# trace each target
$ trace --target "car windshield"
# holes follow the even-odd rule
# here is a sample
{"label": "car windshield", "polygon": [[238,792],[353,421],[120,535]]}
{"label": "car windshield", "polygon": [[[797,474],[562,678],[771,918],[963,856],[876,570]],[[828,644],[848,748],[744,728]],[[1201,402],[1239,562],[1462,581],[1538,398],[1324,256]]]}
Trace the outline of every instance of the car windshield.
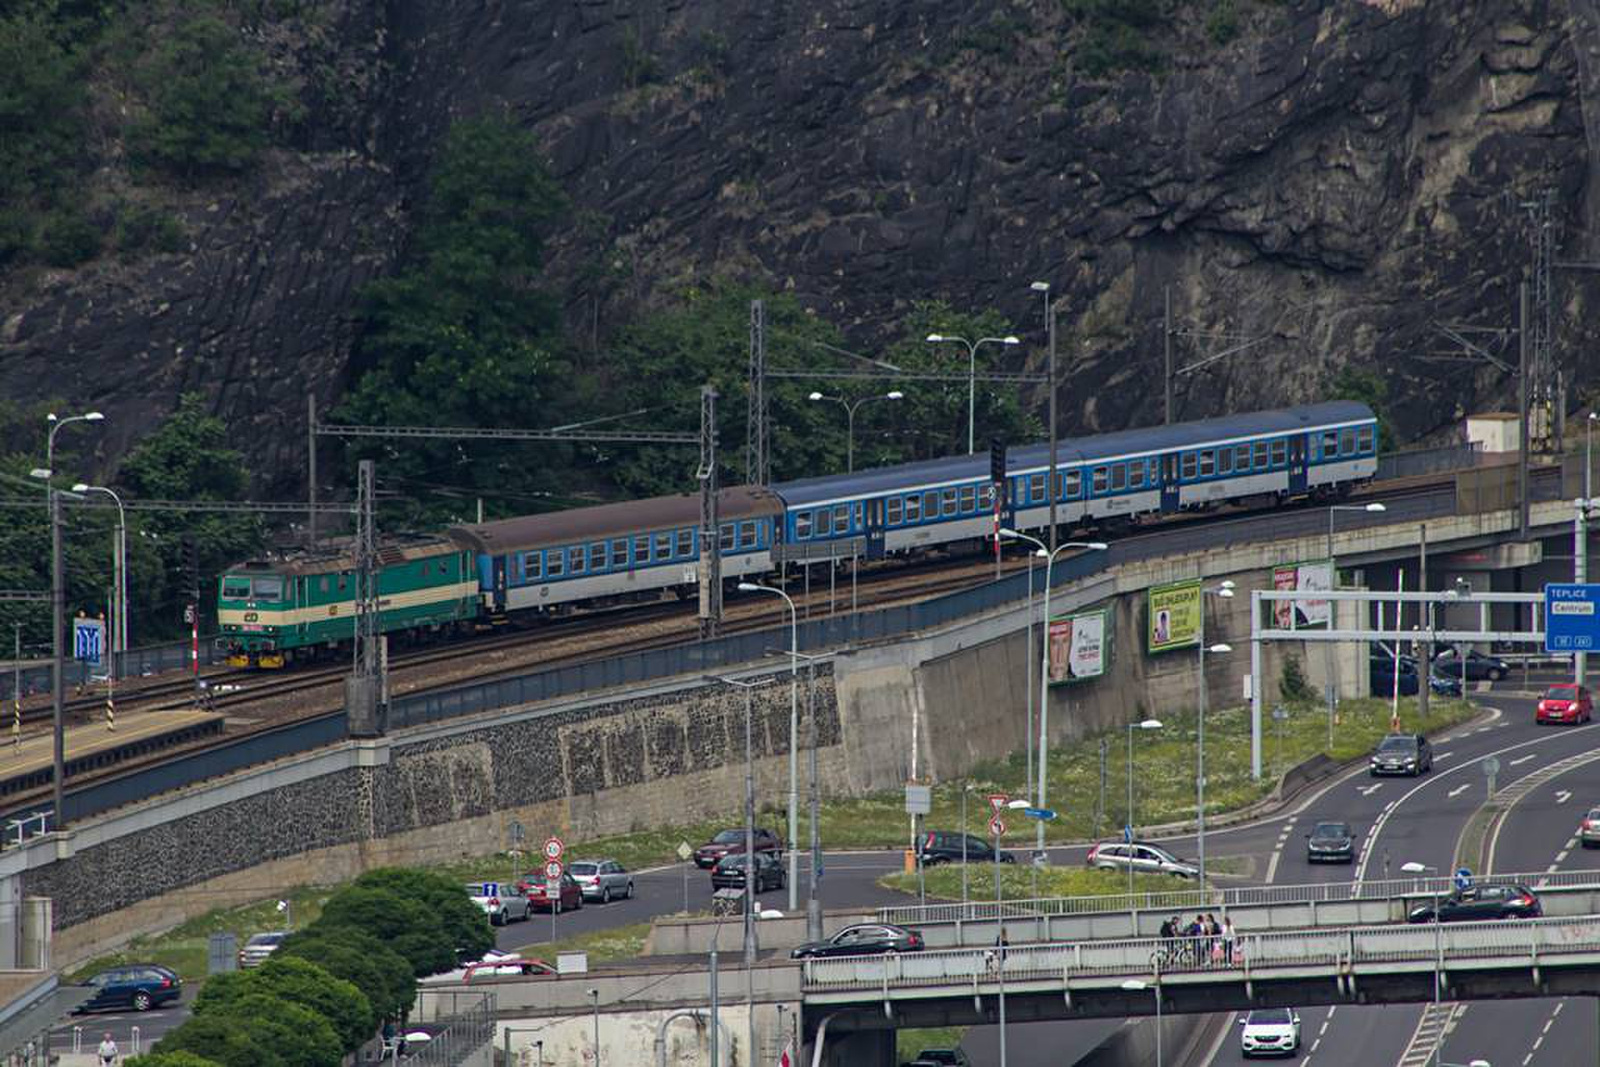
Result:
{"label": "car windshield", "polygon": [[714,844],[732,844],[740,842],[744,840],[745,835],[744,831],[736,830],[726,830],[717,834],[713,840]]}
{"label": "car windshield", "polygon": [[1323,822],[1315,825],[1312,833],[1312,837],[1343,837],[1348,836],[1348,825],[1341,822]]}
{"label": "car windshield", "polygon": [[1589,810],[1587,817],[1590,820],[1600,821],[1600,806]]}
{"label": "car windshield", "polygon": [[1415,740],[1405,736],[1390,736],[1384,738],[1379,744],[1379,752],[1409,752],[1415,749]]}
{"label": "car windshield", "polygon": [[1575,687],[1569,686],[1552,686],[1547,691],[1545,695],[1545,699],[1560,700],[1575,700],[1577,695]]}
{"label": "car windshield", "polygon": [[1288,1025],[1291,1021],[1291,1012],[1287,1009],[1265,1009],[1250,1012],[1248,1019],[1248,1025]]}
{"label": "car windshield", "polygon": [[717,867],[724,869],[732,869],[741,868],[746,863],[746,858],[744,854],[734,854],[725,857],[718,861]]}
{"label": "car windshield", "polygon": [[279,944],[286,936],[282,933],[265,933],[252,936],[246,944],[260,946],[275,945]]}
{"label": "car windshield", "polygon": [[597,871],[598,864],[591,862],[578,862],[571,865],[570,870],[573,875],[577,877],[581,877],[594,875]]}

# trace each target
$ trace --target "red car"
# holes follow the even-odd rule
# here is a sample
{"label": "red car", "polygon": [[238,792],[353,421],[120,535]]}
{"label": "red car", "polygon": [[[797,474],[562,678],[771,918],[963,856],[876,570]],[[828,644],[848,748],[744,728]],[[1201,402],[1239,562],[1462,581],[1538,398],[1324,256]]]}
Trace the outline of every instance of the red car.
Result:
{"label": "red car", "polygon": [[1587,723],[1592,719],[1593,708],[1590,691],[1585,687],[1572,684],[1552,685],[1537,705],[1536,723]]}
{"label": "red car", "polygon": [[530,909],[558,912],[583,908],[582,887],[567,873],[562,874],[558,894],[551,893],[542,872],[530,871],[525,876],[525,880],[518,885],[527,895]]}

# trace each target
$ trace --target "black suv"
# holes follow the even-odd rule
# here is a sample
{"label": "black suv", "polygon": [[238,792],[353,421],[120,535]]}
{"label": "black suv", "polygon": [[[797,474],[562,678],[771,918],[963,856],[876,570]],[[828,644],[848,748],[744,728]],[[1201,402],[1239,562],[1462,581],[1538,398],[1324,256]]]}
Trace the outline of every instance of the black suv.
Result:
{"label": "black suv", "polygon": [[[921,862],[927,867],[950,862],[961,863],[965,857],[967,863],[992,863],[995,858],[994,849],[982,838],[974,835],[940,831],[928,831],[923,836],[919,849]],[[999,857],[1001,863],[1016,863],[1015,854],[1002,850]],[[963,838],[965,842],[965,851],[963,854]]]}
{"label": "black suv", "polygon": [[[770,889],[785,889],[787,884],[786,875],[781,861],[775,853],[758,851],[754,854],[755,866],[755,892],[759,894]],[[711,880],[714,889],[735,888],[745,888],[748,858],[741,852],[724,856],[712,869]]]}
{"label": "black suv", "polygon": [[[1475,885],[1463,890],[1456,890],[1438,900],[1439,918],[1441,922],[1537,918],[1542,915],[1542,906],[1534,893],[1526,885]],[[1408,919],[1413,923],[1433,922],[1435,903],[1431,900],[1409,912]]]}
{"label": "black suv", "polygon": [[1390,774],[1418,776],[1431,770],[1433,755],[1430,742],[1422,734],[1389,734],[1380,741],[1369,762],[1369,774],[1373,777]]}

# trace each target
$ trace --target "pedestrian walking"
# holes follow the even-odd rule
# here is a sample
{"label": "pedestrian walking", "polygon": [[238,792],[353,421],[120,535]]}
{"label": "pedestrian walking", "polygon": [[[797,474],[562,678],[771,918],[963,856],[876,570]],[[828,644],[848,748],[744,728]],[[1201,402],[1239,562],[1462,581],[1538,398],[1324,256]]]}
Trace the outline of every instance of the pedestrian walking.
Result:
{"label": "pedestrian walking", "polygon": [[1198,966],[1201,958],[1201,939],[1204,928],[1204,921],[1202,915],[1197,914],[1195,919],[1191,921],[1185,931],[1187,939],[1187,947],[1191,965]]}
{"label": "pedestrian walking", "polygon": [[105,1032],[102,1041],[98,1047],[97,1054],[99,1062],[104,1067],[109,1067],[116,1062],[119,1055],[119,1050],[110,1032]]}
{"label": "pedestrian walking", "polygon": [[1230,916],[1225,916],[1223,920],[1222,933],[1222,944],[1226,960],[1233,965],[1237,965],[1238,961],[1236,957],[1237,938],[1235,929]]}

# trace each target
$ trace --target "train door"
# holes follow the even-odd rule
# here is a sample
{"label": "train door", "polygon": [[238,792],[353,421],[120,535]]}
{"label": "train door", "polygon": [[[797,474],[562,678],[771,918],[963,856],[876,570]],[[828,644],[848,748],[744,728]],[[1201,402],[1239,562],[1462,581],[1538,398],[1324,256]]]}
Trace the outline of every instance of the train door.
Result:
{"label": "train door", "polygon": [[865,503],[866,556],[870,560],[882,560],[885,554],[885,532],[883,520],[884,505],[882,498],[870,498]]}
{"label": "train door", "polygon": [[1288,490],[1290,494],[1298,495],[1307,492],[1307,459],[1308,451],[1306,435],[1300,434],[1290,438],[1289,473],[1289,481]]}
{"label": "train door", "polygon": [[506,608],[506,588],[507,584],[506,567],[506,556],[501,555],[492,557],[493,587],[494,608],[495,612],[504,612]]}
{"label": "train door", "polygon": [[1162,455],[1160,462],[1160,483],[1161,495],[1160,510],[1164,513],[1177,511],[1180,507],[1179,478],[1179,453],[1172,452]]}

